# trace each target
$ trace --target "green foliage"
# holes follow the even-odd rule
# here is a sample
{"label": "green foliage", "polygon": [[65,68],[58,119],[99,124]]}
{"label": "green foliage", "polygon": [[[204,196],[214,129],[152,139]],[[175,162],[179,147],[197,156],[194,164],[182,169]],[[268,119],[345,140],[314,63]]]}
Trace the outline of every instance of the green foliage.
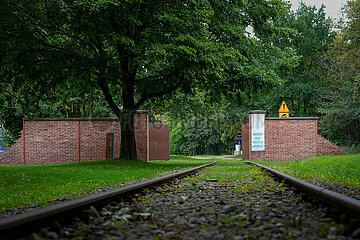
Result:
{"label": "green foliage", "polygon": [[222,79],[228,82],[224,92],[215,91],[216,95],[206,87],[194,90],[192,96],[177,94],[168,99],[148,105],[149,110],[154,106],[153,112],[165,115],[170,126],[170,149],[172,153],[194,155],[192,154],[209,153],[210,148],[214,148],[216,143],[223,153],[229,148],[234,149],[235,133],[241,129],[241,124],[247,121],[247,114],[249,110],[260,109],[268,110],[270,116],[278,116],[278,107],[284,99],[291,110],[291,116],[315,116],[322,88],[320,88],[321,78],[317,76],[318,66],[318,61],[323,53],[327,51],[332,41],[334,34],[325,15],[323,6],[319,9],[301,4],[297,12],[285,11],[278,15],[274,19],[255,29],[255,33],[258,39],[249,38],[237,47],[244,57],[241,62],[234,63],[229,59],[229,68],[225,68],[226,77]]}
{"label": "green foliage", "polygon": [[221,145],[219,144],[221,136],[219,130],[209,125],[205,119],[194,117],[186,120],[182,120],[171,122],[170,129],[171,127],[170,138],[170,153],[175,154],[192,155],[221,153]]}
{"label": "green foliage", "polygon": [[360,101],[353,97],[354,91],[354,84],[349,80],[343,80],[342,83],[336,80],[336,86],[329,86],[324,93],[319,111],[323,114],[319,126],[319,133],[330,139],[338,144],[348,146],[360,146],[360,125],[359,127],[360,119]]}
{"label": "green foliage", "polygon": [[[218,152],[233,146],[235,133],[246,119],[247,111],[254,109],[266,109],[270,116],[276,116],[280,103],[285,100],[291,111],[289,116],[313,116],[319,113],[322,120],[319,127],[321,134],[341,145],[357,146],[359,142],[360,126],[359,122],[360,110],[359,38],[358,1],[349,1],[343,10],[348,18],[339,24],[341,29],[334,41],[335,33],[331,28],[331,20],[326,18],[323,6],[318,9],[301,3],[296,12],[290,11],[289,5],[279,0],[232,1],[228,2],[217,0],[193,1],[184,0],[178,1],[82,1],[70,0],[50,2],[26,0],[16,1],[5,0],[0,3],[0,64],[0,122],[10,132],[10,140],[16,138],[21,127],[21,118],[48,117],[99,117],[120,116],[122,110],[150,109],[156,114],[166,115],[171,126],[171,152],[191,154]],[[254,28],[253,36],[245,30],[250,25]],[[125,142],[132,137],[123,137]]]}
{"label": "green foliage", "polygon": [[341,30],[337,36],[330,51],[323,55],[323,60],[320,65],[325,71],[324,75],[325,83],[323,87],[323,94],[321,100],[321,104],[318,111],[323,115],[319,130],[325,136],[335,142],[342,145],[348,146],[355,150],[359,148],[360,142],[360,94],[359,87],[360,73],[359,69],[360,65],[359,57],[360,49],[359,39],[360,25],[358,17],[360,10],[360,5],[359,1],[348,1],[344,9],[347,19],[340,22],[338,26]]}
{"label": "green foliage", "polygon": [[4,139],[6,134],[4,129],[0,126],[0,148],[2,148],[6,146],[7,145],[5,140]]}
{"label": "green foliage", "polygon": [[[219,0],[195,1],[184,0],[178,1],[120,1],[115,0],[99,1],[85,1],[69,0],[49,2],[43,1],[22,0],[15,3],[9,0],[1,2],[1,20],[6,23],[1,28],[1,60],[0,79],[8,94],[1,94],[0,100],[18,111],[21,117],[31,117],[43,111],[61,111],[64,116],[72,116],[66,106],[59,109],[58,105],[64,102],[73,107],[76,102],[67,100],[65,96],[76,98],[80,97],[80,104],[88,95],[83,93],[101,93],[111,111],[124,122],[130,122],[121,117],[121,109],[135,111],[151,99],[171,94],[177,90],[187,93],[196,88],[204,89],[213,99],[229,93],[228,89],[241,89],[249,94],[253,91],[268,89],[280,82],[276,67],[290,63],[292,56],[256,39],[248,37],[245,29],[250,24],[260,33],[265,25],[288,7],[283,1],[277,0],[236,1],[224,2]],[[121,152],[127,157],[136,156],[130,152],[134,149],[135,140],[129,125],[121,124],[124,135]],[[71,89],[71,94],[58,90]],[[64,97],[60,102],[58,96]],[[279,61],[273,61],[279,56]]]}
{"label": "green foliage", "polygon": [[240,106],[232,102],[228,99],[224,97],[220,97],[218,103],[211,102],[213,98],[208,98],[207,93],[199,90],[192,96],[179,94],[173,95],[173,97],[162,102],[160,106],[149,105],[149,109],[165,118],[170,127],[170,152],[174,154],[194,155],[203,154],[214,154],[227,153],[229,149],[233,150],[236,139],[236,132],[241,129],[241,124],[247,117],[247,111],[239,110]]}
{"label": "green foliage", "polygon": [[274,88],[270,95],[262,97],[262,102],[266,102],[266,110],[270,111],[272,116],[278,116],[277,110],[282,101],[285,100],[290,110],[290,116],[314,116],[317,110],[319,97],[322,93],[320,88],[321,84],[321,79],[319,76],[318,70],[323,53],[327,52],[333,40],[335,33],[332,31],[329,19],[326,18],[323,6],[318,9],[314,6],[307,6],[301,2],[296,12],[290,11],[286,14],[280,15],[278,19],[274,23],[274,30],[270,36],[263,40],[273,43],[276,47],[283,48],[285,47],[294,49],[300,57],[297,61],[298,65],[292,68],[284,69],[282,77],[284,82]]}
{"label": "green foliage", "polygon": [[14,140],[18,138],[20,134],[19,134],[22,128],[22,119],[16,113],[12,111],[6,110],[1,111],[1,106],[0,109],[0,127],[1,131],[0,132],[3,138],[3,146],[10,146],[13,142]]}
{"label": "green foliage", "polygon": [[360,154],[360,145],[354,145],[356,144],[349,146],[343,146],[344,151],[345,150],[347,154],[352,155],[356,154]]}

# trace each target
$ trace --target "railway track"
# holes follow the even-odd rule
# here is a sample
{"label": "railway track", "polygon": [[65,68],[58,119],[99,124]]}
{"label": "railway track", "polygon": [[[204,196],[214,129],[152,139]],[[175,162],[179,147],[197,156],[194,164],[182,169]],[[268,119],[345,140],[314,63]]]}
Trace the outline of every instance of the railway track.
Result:
{"label": "railway track", "polygon": [[360,201],[356,199],[347,196],[315,185],[295,178],[268,167],[262,165],[257,163],[251,162],[246,161],[245,163],[255,165],[270,173],[276,177],[291,185],[308,193],[329,204],[338,209],[347,213],[355,218],[360,218]]}
{"label": "railway track", "polygon": [[140,192],[145,189],[160,185],[172,180],[186,176],[203,168],[211,166],[215,164],[214,162],[183,171],[151,180],[116,189],[84,197],[70,201],[50,206],[46,208],[31,211],[27,212],[7,218],[0,219],[0,239],[13,238],[26,235],[54,220],[64,220],[75,215],[80,213],[85,209],[91,206],[100,206],[112,201],[121,199]]}
{"label": "railway track", "polygon": [[[33,231],[33,238],[44,239],[171,239],[296,239],[360,239],[360,222],[358,212],[359,201],[331,193],[325,189],[319,189],[289,176],[279,175],[280,181],[274,181],[266,175],[243,182],[235,181],[219,182],[215,179],[209,179],[190,177],[180,180],[174,180],[182,176],[186,176],[203,168],[212,166],[214,162],[199,167],[146,182],[68,202],[0,221],[0,239],[27,236]],[[330,208],[312,196],[319,197],[327,202],[332,201],[337,204],[330,203],[341,210]],[[290,183],[296,182],[293,186],[283,185],[284,180]],[[160,185],[172,181],[171,185]],[[311,195],[302,192],[307,189]],[[323,197],[328,194],[330,198]]]}

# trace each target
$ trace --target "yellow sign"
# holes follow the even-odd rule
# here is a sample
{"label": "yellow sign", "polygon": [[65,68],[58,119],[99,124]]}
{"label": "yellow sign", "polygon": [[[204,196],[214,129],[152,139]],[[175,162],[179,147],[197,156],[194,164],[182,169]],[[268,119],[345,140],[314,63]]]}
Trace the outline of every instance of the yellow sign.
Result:
{"label": "yellow sign", "polygon": [[285,101],[283,101],[280,107],[278,113],[279,111],[279,117],[289,117],[289,109],[286,104]]}
{"label": "yellow sign", "polygon": [[282,118],[280,117],[287,118],[289,117],[289,113],[279,113],[279,117]]}

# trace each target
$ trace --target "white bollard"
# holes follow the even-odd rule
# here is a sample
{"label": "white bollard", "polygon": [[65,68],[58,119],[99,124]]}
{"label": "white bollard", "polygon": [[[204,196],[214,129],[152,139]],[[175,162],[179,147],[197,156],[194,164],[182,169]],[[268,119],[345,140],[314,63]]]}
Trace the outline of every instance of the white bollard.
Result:
{"label": "white bollard", "polygon": [[237,145],[236,143],[235,148],[234,155],[240,155],[241,154],[241,150],[239,149],[241,149],[241,145]]}

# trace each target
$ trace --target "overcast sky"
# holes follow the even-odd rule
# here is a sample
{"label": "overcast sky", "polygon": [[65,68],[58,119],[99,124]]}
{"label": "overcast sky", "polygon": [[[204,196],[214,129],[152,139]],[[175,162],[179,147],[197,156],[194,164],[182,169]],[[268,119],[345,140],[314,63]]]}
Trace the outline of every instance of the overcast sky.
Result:
{"label": "overcast sky", "polygon": [[[314,5],[318,8],[317,9],[323,4],[324,4],[326,8],[325,9],[326,15],[331,17],[334,18],[338,18],[340,15],[341,8],[346,2],[346,0],[301,0],[307,5]],[[292,10],[294,10],[295,11],[298,7],[300,0],[289,0],[289,1],[292,5]]]}

